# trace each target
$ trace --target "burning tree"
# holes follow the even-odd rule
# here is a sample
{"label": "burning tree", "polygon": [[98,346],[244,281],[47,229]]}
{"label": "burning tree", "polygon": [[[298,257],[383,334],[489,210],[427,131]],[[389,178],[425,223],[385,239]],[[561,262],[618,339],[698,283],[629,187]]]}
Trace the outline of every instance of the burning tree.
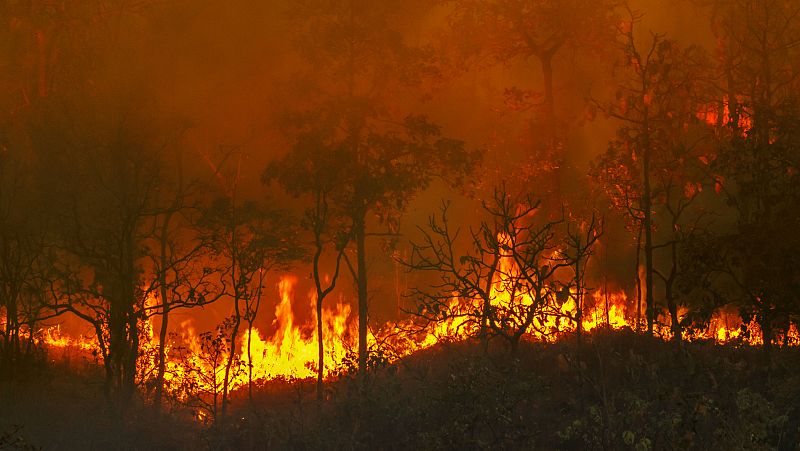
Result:
{"label": "burning tree", "polygon": [[721,193],[734,220],[715,228],[700,241],[707,247],[705,270],[716,276],[716,286],[735,285],[736,291],[725,290],[728,300],[739,306],[744,320],[754,316],[760,326],[764,346],[768,349],[772,344],[775,330],[787,330],[799,313],[797,258],[800,248],[795,231],[800,223],[798,180],[800,137],[797,126],[800,110],[797,95],[800,77],[796,62],[799,58],[800,6],[790,2],[772,1],[733,0],[711,2],[713,29],[718,38],[717,93],[722,99],[717,130],[717,152],[709,157],[707,170],[717,191]]}
{"label": "burning tree", "polygon": [[312,136],[320,146],[318,152],[335,151],[339,160],[336,165],[336,189],[330,199],[349,221],[348,225],[355,247],[355,263],[344,253],[346,265],[357,285],[359,325],[359,374],[362,382],[366,374],[368,347],[368,304],[367,237],[373,234],[372,215],[389,228],[388,232],[377,235],[396,235],[399,219],[410,199],[430,184],[432,178],[438,175],[450,183],[458,183],[474,166],[480,154],[465,150],[464,143],[443,136],[439,127],[420,115],[398,113],[398,108],[392,106],[391,97],[414,85],[431,73],[431,67],[427,62],[428,52],[405,43],[398,28],[402,22],[406,3],[395,1],[314,1],[294,4],[290,13],[296,21],[299,49],[307,64],[307,72],[299,75],[306,108],[289,116],[289,126],[298,132],[295,139],[304,146]]}
{"label": "burning tree", "polygon": [[[254,202],[237,203],[238,175],[233,178],[229,196],[218,199],[206,213],[203,226],[213,247],[218,264],[217,272],[222,295],[232,301],[233,310],[228,339],[230,350],[227,354],[222,389],[220,416],[224,421],[227,412],[236,356],[235,350],[243,319],[247,324],[249,354],[254,322],[262,301],[265,279],[269,272],[276,269],[287,269],[294,262],[304,257],[304,251],[296,244],[294,224],[291,217],[285,212],[261,206]],[[252,386],[252,363],[250,367],[248,385]],[[248,355],[248,361],[252,362],[252,357]]]}
{"label": "burning tree", "polygon": [[[594,247],[603,234],[603,219],[597,216],[597,212],[592,211],[589,218],[577,216],[567,223],[563,249],[561,252],[562,258],[569,262],[573,274],[570,289],[570,295],[574,301],[575,310],[574,319],[579,347],[582,339],[586,296],[590,293],[587,281],[587,271],[590,259],[594,253]],[[609,306],[605,306],[606,320],[608,324]]]}
{"label": "burning tree", "polygon": [[196,416],[205,422],[216,422],[219,418],[226,375],[236,377],[245,371],[242,360],[235,359],[232,365],[228,363],[230,355],[235,354],[235,348],[229,339],[234,319],[229,317],[225,320],[212,331],[202,333],[197,337],[188,337],[189,341],[186,346],[181,346],[176,349],[178,360],[175,370],[181,375],[170,388],[170,393],[178,399],[184,405],[194,410]]}
{"label": "burning tree", "polygon": [[[593,165],[592,174],[611,200],[614,207],[626,215],[637,235],[637,267],[639,250],[644,252],[644,291],[648,334],[652,334],[657,316],[654,277],[659,277],[664,283],[667,306],[671,317],[673,337],[680,339],[677,297],[673,287],[679,274],[679,246],[696,227],[697,217],[689,218],[689,207],[702,189],[702,184],[707,178],[699,167],[709,150],[707,127],[696,115],[704,103],[704,54],[696,47],[682,48],[675,42],[654,33],[649,45],[644,49],[635,39],[634,26],[642,16],[630,11],[630,20],[622,24],[619,29],[624,82],[619,85],[615,102],[600,107],[610,116],[622,122],[615,139]],[[668,249],[668,270],[657,269],[655,250]],[[667,237],[660,243],[656,240],[661,224]],[[664,213],[668,219],[659,225],[658,213]]]}
{"label": "burning tree", "polygon": [[528,334],[546,337],[563,330],[564,322],[580,321],[580,316],[564,308],[577,284],[581,284],[581,268],[574,268],[576,277],[565,277],[564,272],[587,258],[587,251],[599,236],[595,226],[584,244],[577,245],[578,253],[564,252],[564,237],[577,240],[577,234],[558,235],[565,223],[563,216],[553,220],[537,218],[539,202],[527,196],[517,202],[503,189],[496,190],[491,203],[482,204],[487,218],[468,233],[468,251],[459,251],[462,245],[459,241],[460,228],[452,229],[447,216],[448,204],[443,205],[440,217],[431,217],[427,229],[421,229],[423,240],[412,244],[411,258],[404,264],[411,270],[433,273],[438,280],[425,288],[414,288],[411,293],[420,303],[416,313],[426,328],[430,323],[455,322],[459,333],[478,337],[487,345],[491,337],[502,337],[514,351],[522,338]]}
{"label": "burning tree", "polygon": [[[318,349],[317,376],[317,399],[321,402],[323,395],[324,355],[323,306],[325,298],[334,290],[339,277],[342,258],[346,247],[352,238],[344,212],[336,209],[336,200],[343,188],[341,182],[342,164],[348,160],[340,147],[331,147],[318,134],[310,132],[300,137],[291,152],[280,160],[270,163],[261,179],[267,183],[274,179],[288,192],[296,198],[302,196],[310,198],[312,206],[306,209],[302,226],[311,232],[312,248],[312,277],[314,282]],[[333,247],[336,253],[333,274],[326,278],[322,273],[323,259],[329,246]]]}

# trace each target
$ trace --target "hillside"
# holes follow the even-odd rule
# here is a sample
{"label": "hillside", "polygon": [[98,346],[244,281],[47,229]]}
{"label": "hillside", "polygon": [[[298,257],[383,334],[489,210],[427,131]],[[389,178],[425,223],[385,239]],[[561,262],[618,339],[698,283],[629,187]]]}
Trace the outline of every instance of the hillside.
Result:
{"label": "hillside", "polygon": [[118,423],[105,409],[101,370],[57,362],[41,363],[13,381],[4,382],[0,448],[83,449],[608,449],[797,449],[800,438],[800,350],[792,348],[773,349],[770,358],[761,349],[694,342],[677,345],[623,331],[598,332],[588,337],[578,358],[576,343],[568,339],[554,344],[524,343],[514,356],[494,345],[486,355],[480,345],[465,342],[444,344],[415,353],[399,362],[371,370],[363,403],[354,377],[344,374],[326,384],[326,401],[316,404],[314,380],[270,381],[258,384],[251,404],[245,389],[234,393],[231,420],[215,426],[192,420],[185,410],[166,411],[158,420],[148,406],[132,407]]}

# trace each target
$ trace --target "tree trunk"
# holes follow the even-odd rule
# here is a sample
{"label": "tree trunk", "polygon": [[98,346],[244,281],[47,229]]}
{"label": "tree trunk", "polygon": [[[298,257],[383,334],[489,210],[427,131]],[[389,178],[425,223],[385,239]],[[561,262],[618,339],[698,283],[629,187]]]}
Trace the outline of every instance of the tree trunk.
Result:
{"label": "tree trunk", "polygon": [[[165,372],[166,368],[166,344],[168,332],[168,321],[170,309],[169,304],[166,303],[166,299],[164,296],[164,303],[159,334],[158,363],[154,401],[154,406],[157,416],[159,416],[161,412],[161,408],[163,393]],[[162,290],[162,297],[163,293],[167,290]]]}
{"label": "tree trunk", "polygon": [[610,330],[610,321],[609,302],[608,291],[607,276],[604,276],[604,299],[605,313],[606,325]]}
{"label": "tree trunk", "polygon": [[679,342],[682,340],[682,329],[679,320],[677,307],[672,296],[671,290],[669,290],[669,293],[666,298],[671,319],[671,326],[672,340]]}
{"label": "tree trunk", "polygon": [[173,213],[170,211],[165,215],[164,220],[161,226],[160,247],[160,264],[159,285],[162,307],[162,314],[161,325],[159,335],[158,360],[158,364],[154,402],[156,416],[160,416],[166,363],[166,345],[168,330],[168,321],[170,309],[170,303],[168,298],[167,281],[167,268],[168,264],[167,249],[167,236],[171,219]]}
{"label": "tree trunk", "polygon": [[248,369],[248,398],[252,407],[253,397],[253,379],[252,374],[253,368],[251,347],[252,339],[253,324],[253,320],[248,320],[248,334],[247,347]]}
{"label": "tree trunk", "polygon": [[19,329],[16,294],[11,293],[6,302],[6,318],[5,343],[3,351],[4,353],[5,366],[9,373],[13,373],[19,354]]}
{"label": "tree trunk", "polygon": [[551,145],[553,144],[555,133],[555,109],[554,98],[552,61],[554,53],[549,51],[541,54],[539,58],[541,66],[544,84],[544,101],[546,120],[546,124]]}
{"label": "tree trunk", "polygon": [[[323,399],[323,386],[324,364],[324,352],[323,331],[322,304],[323,300],[321,291],[317,289],[316,309],[317,319],[317,330],[318,352],[318,365],[317,372],[316,391],[317,399],[320,403]],[[315,268],[315,276],[316,274],[316,266]]]}
{"label": "tree trunk", "polygon": [[354,220],[354,231],[357,248],[357,281],[358,293],[359,327],[358,360],[358,374],[362,387],[366,380],[366,376],[368,352],[367,340],[368,324],[368,303],[366,258],[365,235],[365,214],[359,212]]}
{"label": "tree trunk", "polygon": [[580,271],[580,242],[578,242],[577,251],[578,258],[576,259],[575,264],[576,300],[576,323],[577,345],[580,350],[582,341],[583,329],[582,321],[583,317],[582,280]]}
{"label": "tree trunk", "polygon": [[124,341],[122,364],[121,408],[126,408],[130,402],[136,389],[136,373],[139,345],[138,325],[137,296],[138,273],[134,259],[135,250],[133,226],[127,234],[128,239],[125,240],[125,249],[123,262],[122,285],[123,294],[122,298],[124,315],[122,332]]}
{"label": "tree trunk", "polygon": [[230,277],[233,289],[234,320],[228,352],[228,356],[225,367],[221,405],[220,419],[223,424],[222,431],[224,435],[224,422],[226,418],[227,410],[230,379],[230,374],[235,354],[236,341],[241,321],[241,313],[239,307],[239,302],[241,298],[241,289],[240,282],[237,278],[237,265],[239,265],[236,218],[236,193],[235,190],[231,196],[231,202],[232,208],[229,226],[230,233],[231,269]]}
{"label": "tree trunk", "polygon": [[640,269],[641,258],[643,226],[640,225],[636,240],[635,276],[636,284],[636,299],[637,303],[636,320],[636,330],[637,332],[641,331],[642,303],[642,285]]}
{"label": "tree trunk", "polygon": [[125,365],[127,341],[127,325],[126,310],[120,301],[120,294],[117,290],[110,302],[109,327],[109,355],[110,365],[106,368],[110,373],[107,378],[110,382],[109,391],[111,395],[112,409],[115,413],[121,408],[122,400],[123,382],[125,378],[123,373]]}
{"label": "tree trunk", "polygon": [[671,251],[672,265],[669,278],[665,282],[665,295],[669,312],[671,317],[671,325],[672,339],[678,342],[680,342],[682,338],[682,330],[678,316],[678,309],[674,297],[674,285],[677,272],[677,239],[674,239],[671,245]]}
{"label": "tree trunk", "polygon": [[[123,407],[127,407],[136,391],[136,376],[139,345],[138,325],[139,323],[137,314],[134,310],[133,302],[128,309],[127,316],[127,332],[128,342],[126,348],[127,353],[125,361],[123,389]],[[131,289],[131,299],[135,299],[135,295]]]}
{"label": "tree trunk", "polygon": [[[554,172],[548,177],[546,189],[551,192],[549,197],[553,199],[557,198],[559,193],[563,191],[565,172],[562,162],[564,156],[560,152],[558,140],[553,83],[553,70],[552,63],[556,48],[539,53],[538,57],[541,67],[544,86],[544,128],[542,136],[546,141],[543,155],[537,155],[537,158],[545,159],[556,166]],[[556,204],[552,204],[549,208],[556,208]]]}
{"label": "tree trunk", "polygon": [[760,308],[761,312],[758,316],[758,321],[761,328],[763,348],[768,356],[771,351],[773,338],[772,327],[771,314],[768,306],[764,305]]}
{"label": "tree trunk", "polygon": [[650,163],[651,155],[649,129],[649,111],[645,101],[642,126],[643,130],[642,140],[643,166],[642,176],[643,178],[643,188],[642,205],[644,220],[643,218],[645,262],[645,298],[648,327],[647,331],[648,335],[652,336],[656,317],[656,309],[654,304],[653,287],[653,249],[652,226],[651,196],[650,175]]}
{"label": "tree trunk", "polygon": [[[317,400],[320,406],[323,399],[324,352],[322,309],[325,293],[322,289],[319,269],[320,259],[322,252],[321,234],[322,230],[318,226],[315,230],[315,251],[312,263],[312,269],[316,293],[316,318],[318,349],[318,362],[316,388],[316,392]],[[317,196],[317,206],[321,205],[323,197]],[[338,277],[338,270],[337,273],[334,277]],[[316,209],[319,213],[320,208]]]}
{"label": "tree trunk", "polygon": [[235,355],[235,351],[236,341],[238,337],[238,333],[241,322],[241,315],[238,306],[238,296],[236,296],[234,300],[235,310],[234,323],[230,337],[230,343],[228,351],[228,357],[226,361],[223,383],[223,390],[221,403],[220,418],[224,422],[227,413],[229,389],[230,387],[230,375]]}

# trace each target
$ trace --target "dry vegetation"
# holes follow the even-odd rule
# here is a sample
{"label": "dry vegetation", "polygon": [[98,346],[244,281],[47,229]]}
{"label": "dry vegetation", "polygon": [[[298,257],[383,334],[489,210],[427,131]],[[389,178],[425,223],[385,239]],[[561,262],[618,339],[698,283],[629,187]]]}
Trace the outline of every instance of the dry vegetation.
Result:
{"label": "dry vegetation", "polygon": [[252,404],[243,389],[232,394],[231,421],[223,431],[211,424],[202,425],[181,409],[156,419],[151,407],[137,402],[120,425],[113,423],[100,393],[101,373],[53,363],[31,367],[28,376],[3,387],[7,407],[0,418],[3,430],[2,445],[12,449],[388,449],[667,449],[795,449],[800,438],[800,352],[793,348],[777,350],[767,365],[762,351],[750,348],[697,342],[679,346],[625,331],[612,332],[598,331],[587,336],[579,360],[575,340],[564,340],[554,344],[523,344],[514,355],[498,348],[487,356],[478,345],[460,342],[444,344],[419,352],[399,362],[374,368],[369,376],[367,400],[360,398],[355,373],[340,375],[327,386],[324,404],[317,404],[313,379],[259,381]]}

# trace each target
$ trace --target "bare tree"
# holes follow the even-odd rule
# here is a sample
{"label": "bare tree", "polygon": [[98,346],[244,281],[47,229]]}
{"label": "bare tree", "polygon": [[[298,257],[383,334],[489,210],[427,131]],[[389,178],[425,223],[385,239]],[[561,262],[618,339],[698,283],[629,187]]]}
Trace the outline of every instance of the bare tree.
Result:
{"label": "bare tree", "polygon": [[560,329],[559,323],[571,320],[561,313],[561,307],[569,296],[571,283],[561,281],[557,273],[576,264],[574,258],[559,252],[558,228],[564,224],[563,217],[553,220],[541,219],[537,225],[538,202],[527,196],[515,201],[503,188],[495,191],[491,204],[485,203],[483,207],[487,217],[467,237],[469,251],[461,251],[459,240],[460,229],[452,230],[447,217],[448,204],[444,204],[440,218],[431,217],[427,229],[420,228],[423,240],[412,244],[411,258],[404,264],[411,270],[435,273],[438,280],[427,287],[413,289],[411,295],[419,300],[419,309],[414,313],[422,320],[429,323],[455,319],[466,334],[479,337],[486,347],[491,337],[502,337],[512,350],[516,350],[522,337],[533,332],[542,336],[554,334]]}
{"label": "bare tree", "polygon": [[165,376],[166,372],[170,313],[178,309],[202,306],[212,303],[221,298],[224,292],[220,291],[216,282],[214,268],[207,263],[211,250],[212,243],[200,233],[197,215],[201,206],[193,197],[194,184],[184,187],[182,177],[178,177],[175,189],[170,193],[172,198],[159,214],[153,218],[151,244],[157,249],[152,249],[149,254],[153,276],[147,291],[151,293],[157,293],[157,302],[152,305],[145,305],[145,317],[158,316],[160,320],[153,404],[157,415],[161,412]]}

